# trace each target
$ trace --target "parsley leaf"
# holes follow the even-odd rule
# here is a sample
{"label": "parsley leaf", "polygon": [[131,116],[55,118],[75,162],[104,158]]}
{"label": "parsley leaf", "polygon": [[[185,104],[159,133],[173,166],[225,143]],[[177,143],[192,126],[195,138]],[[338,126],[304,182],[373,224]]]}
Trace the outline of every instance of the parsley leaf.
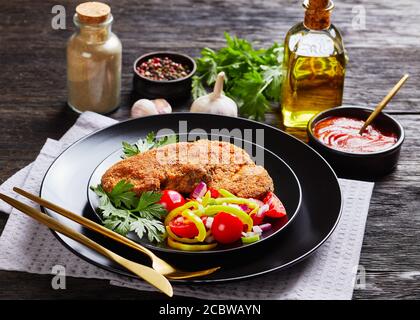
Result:
{"label": "parsley leaf", "polygon": [[143,192],[139,200],[136,208],[135,211],[139,211],[144,209],[160,200],[162,195],[160,193],[151,191]]}
{"label": "parsley leaf", "polygon": [[139,139],[137,143],[136,144],[140,153],[142,153],[149,150],[153,148],[155,139],[155,133],[153,132],[149,132],[146,136],[146,138],[144,139]]}
{"label": "parsley leaf", "polygon": [[124,142],[123,140],[122,144],[123,146],[124,158],[127,158],[135,155],[139,153],[140,153],[139,149],[137,145],[138,144],[129,144],[128,142]]}
{"label": "parsley leaf", "polygon": [[175,135],[165,136],[161,138],[156,138],[155,132],[149,132],[144,139],[139,139],[136,143],[132,144],[126,142],[122,142],[124,155],[121,157],[125,159],[151,149],[163,146],[169,144],[174,143],[178,141],[178,137]]}
{"label": "parsley leaf", "polygon": [[130,208],[134,207],[136,203],[136,196],[135,192],[131,191],[134,186],[134,185],[124,180],[120,180],[114,187],[112,191],[108,195],[113,204],[117,207],[121,207],[123,203],[125,207]]}
{"label": "parsley leaf", "polygon": [[144,234],[146,233],[149,240],[150,241],[162,242],[164,238],[165,234],[165,229],[163,225],[160,221],[156,220],[151,220],[144,218],[139,218],[135,221],[130,224],[130,230],[135,232],[139,238],[143,238]]}
{"label": "parsley leaf", "polygon": [[195,76],[193,76],[192,79],[192,96],[195,97],[199,97],[203,95],[207,94],[207,92],[202,82],[201,77]]}
{"label": "parsley leaf", "polygon": [[161,199],[161,194],[157,192],[150,191],[148,192],[143,192],[139,200],[136,208],[130,211],[142,218],[146,218],[150,220],[157,219],[161,219],[167,212],[165,208],[164,208],[162,204],[156,203]]}
{"label": "parsley leaf", "polygon": [[127,235],[130,230],[130,226],[132,222],[132,219],[130,219],[130,216],[128,211],[121,210],[119,215],[114,214],[108,218],[104,220],[104,226],[122,235]]}
{"label": "parsley leaf", "polygon": [[217,75],[220,71],[224,71],[226,75],[226,81],[224,89],[225,94],[235,100],[238,105],[240,114],[249,118],[259,120],[263,120],[266,112],[271,109],[271,104],[280,100],[280,94],[282,78],[282,74],[283,46],[275,43],[270,48],[257,50],[253,48],[252,44],[245,39],[240,39],[225,32],[226,46],[216,51],[209,48],[204,48],[201,52],[201,57],[196,59],[197,65],[197,71],[192,81],[192,94],[195,99],[202,95],[206,94],[205,86],[210,87],[214,85]]}
{"label": "parsley leaf", "polygon": [[161,220],[167,213],[166,209],[157,202],[161,199],[161,194],[157,192],[145,192],[138,198],[135,193],[131,191],[133,185],[124,180],[120,180],[110,193],[105,192],[101,185],[90,188],[99,196],[99,211],[103,219],[104,226],[112,230],[125,236],[128,232],[133,231],[141,238],[146,234],[150,241],[155,241],[159,242],[163,241],[166,232]]}

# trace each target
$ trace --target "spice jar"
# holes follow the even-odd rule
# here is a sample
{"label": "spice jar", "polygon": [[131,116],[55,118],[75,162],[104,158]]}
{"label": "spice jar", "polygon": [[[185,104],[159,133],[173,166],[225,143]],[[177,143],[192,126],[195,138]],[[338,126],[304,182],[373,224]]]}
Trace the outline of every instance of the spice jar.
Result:
{"label": "spice jar", "polygon": [[67,73],[68,105],[77,112],[90,111],[106,114],[114,110],[118,107],[120,101],[121,79],[121,64],[122,46],[120,41],[116,35],[111,31],[111,27],[113,20],[110,7],[104,3],[96,2],[86,2],[77,6],[73,21],[78,30],[69,38],[67,46]]}

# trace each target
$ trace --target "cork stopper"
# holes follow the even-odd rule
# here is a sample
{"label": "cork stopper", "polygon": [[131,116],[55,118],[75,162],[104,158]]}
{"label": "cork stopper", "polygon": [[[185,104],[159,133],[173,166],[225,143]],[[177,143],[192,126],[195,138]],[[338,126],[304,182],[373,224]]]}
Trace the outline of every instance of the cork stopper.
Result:
{"label": "cork stopper", "polygon": [[330,0],[305,0],[303,4],[306,10],[305,15],[304,21],[304,25],[308,28],[314,30],[321,30],[325,29],[329,27],[331,23],[331,12],[334,7],[334,3]]}
{"label": "cork stopper", "polygon": [[76,7],[76,11],[79,21],[86,24],[99,24],[105,22],[108,18],[112,9],[106,4],[99,2],[86,2],[81,4]]}

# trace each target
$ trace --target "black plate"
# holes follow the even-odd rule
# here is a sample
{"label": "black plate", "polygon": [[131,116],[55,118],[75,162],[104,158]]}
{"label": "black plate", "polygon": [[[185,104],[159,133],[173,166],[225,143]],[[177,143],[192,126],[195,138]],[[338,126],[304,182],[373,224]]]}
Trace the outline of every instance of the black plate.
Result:
{"label": "black plate", "polygon": [[[262,234],[260,242],[268,239],[287,227],[293,221],[297,214],[301,204],[301,189],[300,184],[296,176],[289,166],[280,158],[275,154],[264,148],[254,143],[241,138],[228,136],[219,134],[209,134],[208,138],[212,140],[221,141],[227,141],[236,145],[245,150],[254,151],[254,155],[261,156],[257,160],[257,164],[262,165],[268,172],[273,180],[275,193],[280,198],[284,205],[287,213],[287,217],[280,219],[271,219],[272,228]],[[162,252],[183,254],[198,255],[225,253],[243,249],[257,244],[256,242],[248,244],[242,244],[240,240],[234,243],[227,245],[220,244],[215,248],[211,250],[194,252],[174,249],[170,247],[164,242],[158,244],[154,242],[150,242],[146,237],[139,239],[133,232],[128,235],[132,240],[139,242],[150,249]],[[121,147],[102,161],[94,171],[89,181],[88,186],[95,186],[101,183],[101,178],[107,169],[120,160],[123,152]],[[96,212],[99,205],[99,197],[88,187],[88,199],[91,206],[92,210]],[[195,141],[196,137],[190,137],[186,134],[178,134],[180,141]],[[129,143],[135,143],[139,137],[135,140]],[[287,188],[281,187],[285,185],[289,186]]]}
{"label": "black plate", "polygon": [[[133,141],[151,131],[157,131],[162,128],[167,128],[179,133],[179,121],[187,121],[188,129],[180,131],[185,132],[199,127],[209,133],[213,129],[225,128],[229,130],[238,129],[243,133],[248,129],[255,134],[255,130],[264,130],[264,148],[276,154],[287,163],[296,175],[302,187],[302,203],[296,218],[283,231],[264,241],[239,251],[225,254],[202,256],[198,259],[193,255],[182,255],[171,253],[159,252],[160,256],[181,268],[190,269],[199,269],[210,266],[221,265],[221,270],[209,276],[197,279],[175,281],[179,282],[208,282],[234,280],[250,277],[285,268],[310,255],[330,236],[340,218],[342,203],[340,188],[335,174],[325,160],[315,151],[299,140],[273,127],[260,123],[244,119],[205,114],[175,113],[166,115],[154,116],[127,121],[109,127],[92,134],[75,143],[62,153],[51,166],[44,179],[41,188],[41,196],[46,199],[77,213],[79,212],[90,219],[98,220],[88,201],[86,192],[92,173],[101,161],[120,148],[122,140]],[[87,230],[79,225],[47,209],[43,209],[51,216],[120,254],[135,261],[149,264],[148,259],[140,255],[135,251]],[[93,251],[62,235],[55,233],[65,246],[84,259],[109,271],[132,276],[117,265]],[[288,188],[280,182],[278,188]],[[255,141],[261,145],[262,141]]]}

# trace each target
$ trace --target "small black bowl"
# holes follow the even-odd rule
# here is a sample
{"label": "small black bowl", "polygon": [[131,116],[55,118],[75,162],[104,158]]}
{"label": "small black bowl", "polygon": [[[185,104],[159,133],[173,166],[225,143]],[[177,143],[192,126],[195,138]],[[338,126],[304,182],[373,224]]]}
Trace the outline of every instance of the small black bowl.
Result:
{"label": "small black bowl", "polygon": [[382,131],[395,133],[397,137],[397,141],[392,147],[375,152],[366,153],[346,152],[334,149],[324,144],[314,136],[313,129],[318,122],[328,117],[337,116],[349,117],[366,120],[373,110],[369,108],[348,106],[343,106],[324,111],[313,117],[309,122],[307,128],[307,132],[309,140],[309,144],[327,160],[336,172],[338,176],[348,178],[358,178],[368,180],[373,180],[391,172],[396,167],[399,157],[401,147],[405,137],[404,130],[401,124],[393,118],[385,113],[380,113],[373,122],[373,125]]}
{"label": "small black bowl", "polygon": [[[191,96],[191,87],[192,77],[196,70],[196,64],[193,58],[183,54],[172,52],[152,52],[141,56],[135,61],[133,69],[134,73],[133,84],[133,88],[138,97],[152,99],[163,98],[171,102],[176,102],[186,100]],[[153,80],[140,75],[137,70],[137,67],[142,63],[153,57],[163,58],[167,57],[175,62],[180,63],[188,67],[190,72],[186,77],[174,80]]]}

